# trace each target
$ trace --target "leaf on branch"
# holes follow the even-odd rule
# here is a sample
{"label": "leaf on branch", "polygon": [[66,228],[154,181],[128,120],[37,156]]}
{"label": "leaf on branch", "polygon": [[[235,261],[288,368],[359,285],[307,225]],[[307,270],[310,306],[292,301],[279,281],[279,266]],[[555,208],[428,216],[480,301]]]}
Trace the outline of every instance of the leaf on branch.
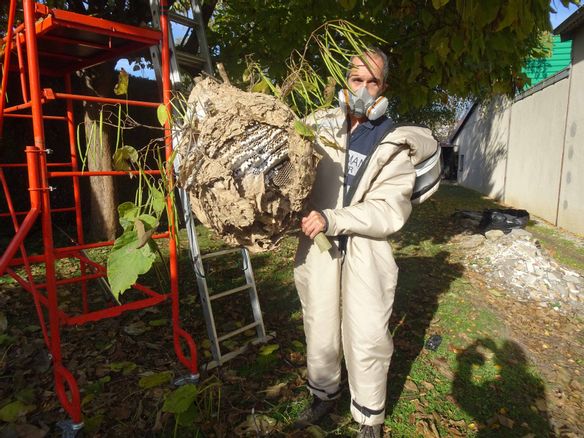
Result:
{"label": "leaf on branch", "polygon": [[116,150],[113,156],[113,165],[115,170],[122,171],[127,171],[131,170],[130,163],[138,163],[138,152],[134,147],[127,145],[121,147]]}
{"label": "leaf on branch", "polygon": [[294,128],[295,130],[300,136],[305,137],[309,139],[314,139],[315,137],[315,133],[313,129],[312,128],[301,121],[297,119],[294,123]]}
{"label": "leaf on branch", "polygon": [[[146,229],[145,225],[141,218],[137,218],[134,222],[134,229],[136,230],[138,238],[138,244],[137,249],[142,248],[150,239],[155,231],[155,227],[149,227],[149,229]],[[140,216],[146,216],[145,214]]]}
{"label": "leaf on branch", "polygon": [[165,125],[168,120],[169,122],[170,116],[167,107],[163,104],[162,104],[157,107],[157,117],[159,122],[161,126]]}
{"label": "leaf on branch", "polygon": [[149,244],[139,247],[139,240],[137,231],[128,228],[124,232],[115,242],[107,261],[107,275],[113,295],[118,299],[121,294],[132,286],[137,280],[139,275],[143,274],[149,271],[156,257],[156,255]]}
{"label": "leaf on branch", "polygon": [[139,208],[132,202],[128,201],[118,205],[118,210],[119,220],[120,224],[124,230],[127,230],[129,226],[133,225],[134,221],[139,213]]}
{"label": "leaf on branch", "polygon": [[327,83],[324,89],[323,94],[323,100],[325,105],[331,105],[333,102],[335,96],[335,92],[336,82],[334,78],[335,77],[329,76],[327,79]]}
{"label": "leaf on branch", "polygon": [[259,82],[254,85],[251,89],[252,92],[256,92],[265,94],[269,94],[271,88],[269,83],[268,85],[268,81],[264,76]]}
{"label": "leaf on branch", "polygon": [[129,77],[128,73],[122,68],[121,69],[118,76],[118,81],[114,88],[114,93],[117,95],[125,95],[128,93]]}
{"label": "leaf on branch", "polygon": [[166,200],[165,196],[163,192],[154,187],[151,187],[150,192],[152,199],[152,207],[157,214],[162,213],[166,206]]}
{"label": "leaf on branch", "polygon": [[432,0],[433,7],[437,10],[441,8],[446,5],[449,1],[450,0]]}
{"label": "leaf on branch", "polygon": [[354,9],[357,3],[357,0],[339,0],[339,4],[340,4],[342,8],[348,11]]}
{"label": "leaf on branch", "polygon": [[480,6],[476,8],[476,18],[474,21],[476,25],[482,28],[493,22],[497,17],[499,13],[500,9],[500,3],[495,1],[491,1],[487,2],[482,2]]}
{"label": "leaf on branch", "polygon": [[495,32],[498,32],[512,25],[517,19],[520,5],[519,1],[515,0],[512,0],[507,3],[505,10],[505,14],[503,18],[497,27]]}

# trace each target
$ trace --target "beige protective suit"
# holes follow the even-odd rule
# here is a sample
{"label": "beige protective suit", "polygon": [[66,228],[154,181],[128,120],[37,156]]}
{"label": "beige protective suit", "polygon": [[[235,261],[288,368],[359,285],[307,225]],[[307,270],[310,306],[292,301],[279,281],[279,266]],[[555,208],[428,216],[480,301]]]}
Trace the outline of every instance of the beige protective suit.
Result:
{"label": "beige protective suit", "polygon": [[[429,130],[421,127],[399,127],[385,137],[373,153],[349,206],[343,208],[343,190],[347,125],[345,117],[339,109],[315,115],[309,122],[317,129],[317,149],[323,156],[317,168],[317,175],[310,198],[310,209],[321,211],[328,221],[327,235],[333,244],[331,251],[322,253],[309,237],[301,236],[295,260],[295,281],[302,305],[307,346],[308,388],[314,395],[323,399],[335,399],[340,393],[341,360],[343,351],[348,371],[352,414],[357,422],[367,425],[383,423],[385,415],[386,383],[393,345],[388,326],[393,304],[398,272],[387,237],[401,228],[411,213],[410,198],[415,179],[414,165],[436,151],[437,144]],[[345,257],[337,248],[339,235],[348,235]]]}

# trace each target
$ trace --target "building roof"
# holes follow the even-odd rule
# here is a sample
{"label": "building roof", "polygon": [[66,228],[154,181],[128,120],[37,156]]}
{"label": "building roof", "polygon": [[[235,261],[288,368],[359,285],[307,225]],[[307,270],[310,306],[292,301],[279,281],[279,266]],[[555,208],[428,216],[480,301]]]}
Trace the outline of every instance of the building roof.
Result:
{"label": "building roof", "polygon": [[579,7],[578,9],[559,25],[554,29],[554,34],[561,36],[562,41],[564,41],[572,38],[573,33],[584,25],[584,7]]}
{"label": "building roof", "polygon": [[453,144],[459,134],[474,111],[479,105],[478,101],[474,101],[463,116],[458,122],[452,132],[449,136],[447,140],[448,144]]}
{"label": "building roof", "polygon": [[522,70],[530,79],[530,84],[525,86],[524,90],[529,89],[547,78],[552,76],[569,66],[571,61],[571,56],[572,40],[560,41],[560,36],[554,34],[552,41],[551,53],[549,57],[532,59],[528,60]]}

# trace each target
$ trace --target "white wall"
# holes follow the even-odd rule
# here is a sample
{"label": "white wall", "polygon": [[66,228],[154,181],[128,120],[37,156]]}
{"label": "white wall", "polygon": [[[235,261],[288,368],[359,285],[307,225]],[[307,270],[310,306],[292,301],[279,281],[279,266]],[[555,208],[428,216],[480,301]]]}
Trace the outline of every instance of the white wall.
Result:
{"label": "white wall", "polygon": [[566,229],[584,235],[584,28],[582,28],[573,36],[571,81],[570,94],[566,127],[563,161],[563,171],[561,183],[557,225]]}
{"label": "white wall", "polygon": [[[584,234],[584,28],[573,36],[572,61],[569,76],[552,78],[551,84],[542,84],[542,89],[526,95],[512,103],[503,99],[496,99],[489,105],[476,108],[454,140],[459,156],[458,182],[463,186],[476,190],[516,208],[522,208],[550,222],[575,233]],[[460,162],[463,155],[464,163]]]}
{"label": "white wall", "polygon": [[505,167],[507,148],[510,107],[509,100],[500,97],[488,105],[476,107],[453,143],[458,151],[459,158],[458,177],[458,182],[462,185],[486,194],[495,199],[502,200],[504,195]]}
{"label": "white wall", "polygon": [[550,222],[555,223],[561,174],[563,145],[569,80],[566,78],[514,103],[512,107],[504,202],[507,204],[520,207]]}

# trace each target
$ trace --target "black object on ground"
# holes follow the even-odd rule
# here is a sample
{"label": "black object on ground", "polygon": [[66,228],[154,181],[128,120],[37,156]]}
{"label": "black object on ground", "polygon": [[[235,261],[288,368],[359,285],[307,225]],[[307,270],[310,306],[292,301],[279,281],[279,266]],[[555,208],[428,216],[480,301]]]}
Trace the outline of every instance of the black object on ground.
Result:
{"label": "black object on ground", "polygon": [[478,231],[484,233],[490,230],[501,230],[506,234],[510,233],[512,229],[525,228],[529,221],[530,216],[526,210],[518,209],[487,209],[481,212],[479,211],[459,211],[453,214],[454,217],[469,219],[477,223]]}
{"label": "black object on ground", "polygon": [[442,338],[439,334],[434,334],[430,336],[425,345],[425,349],[432,351],[436,351],[441,343],[442,342]]}
{"label": "black object on ground", "polygon": [[484,233],[490,230],[501,230],[506,234],[510,233],[512,229],[525,228],[529,221],[529,214],[526,210],[508,209],[488,209],[483,212],[483,216],[481,222],[479,223],[479,227],[482,233]]}

